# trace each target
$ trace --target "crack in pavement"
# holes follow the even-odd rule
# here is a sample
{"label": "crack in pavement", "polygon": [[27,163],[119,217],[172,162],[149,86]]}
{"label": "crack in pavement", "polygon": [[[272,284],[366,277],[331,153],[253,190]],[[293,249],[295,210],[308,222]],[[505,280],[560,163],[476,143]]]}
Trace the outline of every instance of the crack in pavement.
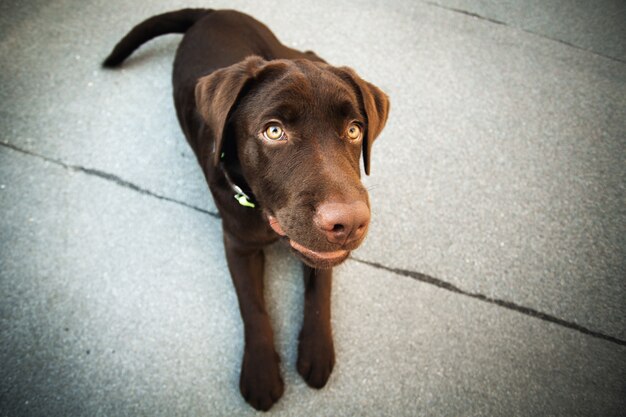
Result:
{"label": "crack in pavement", "polygon": [[592,330],[573,322],[568,321],[534,309],[509,301],[491,297],[480,293],[470,292],[462,289],[452,284],[437,278],[428,275],[413,271],[390,267],[378,263],[350,257],[350,259],[363,264],[399,275],[409,277],[414,279],[443,289],[452,292],[505,308],[532,317],[568,328],[590,336],[608,341],[624,346],[626,345],[626,341],[613,336]]}
{"label": "crack in pavement", "polygon": [[[483,294],[466,291],[450,283],[428,275],[413,271],[390,267],[374,262],[368,261],[350,256],[350,260],[378,269],[384,270],[399,275],[409,277],[421,282],[435,286],[448,291],[502,307],[519,313],[577,331],[586,335],[605,340],[625,347],[626,341],[603,333],[592,330],[580,325],[525,306],[520,305],[513,302],[491,297]],[[218,219],[220,218],[219,213],[206,210],[179,200],[158,194],[139,186],[116,175],[92,168],[68,164],[60,160],[48,157],[16,146],[7,142],[0,142],[0,146],[46,161],[70,170],[98,177],[139,193],[186,207]]]}
{"label": "crack in pavement", "polygon": [[505,26],[509,28],[520,30],[526,33],[530,34],[574,48],[597,56],[621,63],[626,63],[626,60],[599,52],[580,46],[558,38],[556,38],[518,26],[515,26],[508,23],[472,12],[465,10],[447,6],[431,1],[421,1],[425,4],[445,10],[466,15],[472,17],[499,25]]}
{"label": "crack in pavement", "polygon": [[21,153],[38,158],[45,161],[62,167],[69,170],[85,173],[85,174],[98,177],[114,183],[125,188],[135,191],[141,194],[177,204],[211,216],[215,218],[222,218],[219,214],[173,198],[162,195],[141,187],[118,176],[97,169],[84,167],[79,165],[74,165],[68,164],[60,160],[45,156],[35,152],[21,148],[7,142],[0,142],[0,145]]}

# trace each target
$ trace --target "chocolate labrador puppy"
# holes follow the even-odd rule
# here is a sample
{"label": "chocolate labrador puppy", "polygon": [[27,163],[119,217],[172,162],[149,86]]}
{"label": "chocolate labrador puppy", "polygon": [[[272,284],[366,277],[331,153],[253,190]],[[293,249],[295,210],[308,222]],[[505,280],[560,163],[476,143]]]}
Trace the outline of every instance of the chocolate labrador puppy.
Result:
{"label": "chocolate labrador puppy", "polygon": [[173,86],[175,105],[181,127],[200,164],[222,218],[226,258],[237,295],[244,326],[245,342],[239,389],[246,401],[259,410],[267,410],[282,396],[284,388],[263,293],[264,247],[278,239],[285,240],[304,265],[305,297],[303,323],[299,338],[297,370],[311,387],[320,388],[326,384],[335,362],[330,316],[330,302],[332,267],[344,261],[364,240],[370,219],[370,206],[367,192],[361,182],[359,160],[362,153],[365,172],[369,175],[372,144],[385,125],[389,108],[388,98],[380,89],[361,79],[351,68],[330,66],[311,51],[303,52],[284,46],[266,26],[247,15],[231,10],[185,9],[152,17],[132,29],[116,46],[104,62],[105,67],[116,67],[143,43],[157,36],[170,33],[184,33],[174,61]]}

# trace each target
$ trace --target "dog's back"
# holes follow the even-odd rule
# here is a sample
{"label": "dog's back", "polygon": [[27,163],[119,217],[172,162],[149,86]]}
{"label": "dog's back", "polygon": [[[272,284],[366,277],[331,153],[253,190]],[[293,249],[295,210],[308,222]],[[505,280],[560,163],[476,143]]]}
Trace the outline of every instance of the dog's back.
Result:
{"label": "dog's back", "polygon": [[190,27],[179,45],[174,62],[173,77],[174,98],[179,120],[187,137],[197,153],[206,154],[199,148],[202,144],[193,143],[194,139],[201,136],[198,131],[202,124],[197,116],[194,92],[198,79],[219,69],[228,67],[251,56],[258,56],[268,61],[284,58],[289,59],[306,59],[323,61],[314,54],[301,52],[284,46],[264,24],[248,15],[232,10],[219,10],[208,12],[199,19],[198,23]]}

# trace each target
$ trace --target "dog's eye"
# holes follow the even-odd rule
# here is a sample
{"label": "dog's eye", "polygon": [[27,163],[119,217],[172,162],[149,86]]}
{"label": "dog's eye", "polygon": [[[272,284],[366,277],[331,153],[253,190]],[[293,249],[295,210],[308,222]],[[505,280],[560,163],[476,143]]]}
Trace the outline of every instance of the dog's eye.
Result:
{"label": "dog's eye", "polygon": [[284,140],[285,138],[285,134],[283,130],[280,126],[276,124],[273,124],[268,126],[264,132],[264,136],[269,140],[277,141],[278,140]]}
{"label": "dog's eye", "polygon": [[360,138],[361,134],[361,129],[358,124],[352,123],[348,128],[346,132],[347,137],[351,140],[356,140]]}

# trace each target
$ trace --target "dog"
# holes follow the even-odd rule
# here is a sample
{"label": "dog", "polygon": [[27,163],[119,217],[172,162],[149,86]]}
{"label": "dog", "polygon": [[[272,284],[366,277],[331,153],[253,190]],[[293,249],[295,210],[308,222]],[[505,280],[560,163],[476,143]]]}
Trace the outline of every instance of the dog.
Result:
{"label": "dog", "polygon": [[389,111],[389,98],[379,88],[363,80],[351,68],[331,66],[311,51],[302,52],[283,45],[265,25],[248,15],[232,10],[184,9],[151,17],[133,28],[114,48],[102,65],[109,68],[118,66],[140,46],[152,38],[169,33],[184,33],[176,53],[173,71],[173,94],[179,124],[202,169],[222,220],[226,259],[238,299],[244,330],[245,344],[239,384],[242,397],[256,409],[267,411],[283,395],[284,386],[279,367],[280,360],[274,346],[273,335],[263,296],[264,247],[281,238],[303,263],[305,288],[304,317],[299,339],[297,369],[310,387],[321,388],[327,383],[335,362],[330,314],[332,268],[345,260],[365,239],[370,219],[369,195],[361,182],[360,158],[361,154],[365,173],[369,176],[372,145],[385,125]]}

